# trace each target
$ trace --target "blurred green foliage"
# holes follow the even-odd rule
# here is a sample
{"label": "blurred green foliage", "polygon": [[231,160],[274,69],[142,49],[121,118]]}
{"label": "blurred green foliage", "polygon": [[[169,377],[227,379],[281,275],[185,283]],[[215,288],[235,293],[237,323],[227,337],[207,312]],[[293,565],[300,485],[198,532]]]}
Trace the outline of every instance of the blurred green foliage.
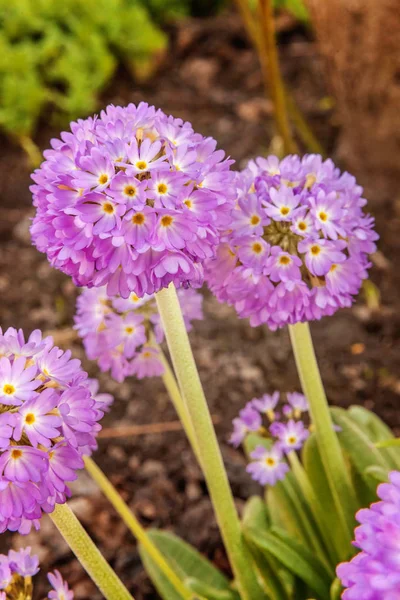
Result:
{"label": "blurred green foliage", "polygon": [[274,0],[274,4],[276,9],[281,10],[285,10],[293,15],[297,19],[303,22],[307,22],[309,19],[309,14],[303,0]]}
{"label": "blurred green foliage", "polygon": [[154,22],[141,0],[12,0],[0,0],[0,124],[7,132],[20,136],[31,134],[45,104],[51,102],[69,119],[88,114],[96,108],[98,94],[110,79],[119,61],[123,61],[132,73],[139,79],[147,78],[151,73],[158,55],[165,50],[167,42],[166,34]]}
{"label": "blurred green foliage", "polygon": [[[273,5],[276,10],[282,10],[292,14],[295,18],[304,23],[309,22],[309,14],[303,0],[273,0]],[[259,0],[248,0],[252,10],[255,10]]]}

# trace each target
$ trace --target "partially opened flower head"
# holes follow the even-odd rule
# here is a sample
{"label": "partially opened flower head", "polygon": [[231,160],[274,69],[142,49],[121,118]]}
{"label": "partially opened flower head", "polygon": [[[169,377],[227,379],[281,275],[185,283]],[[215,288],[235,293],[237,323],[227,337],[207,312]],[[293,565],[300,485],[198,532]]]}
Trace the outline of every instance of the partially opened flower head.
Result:
{"label": "partially opened flower head", "polygon": [[[31,554],[31,547],[23,548],[18,551],[10,550],[8,555],[0,554],[0,600],[23,600],[32,598],[34,587],[32,579],[39,571],[39,561],[38,556]],[[49,572],[48,577],[49,581],[53,588],[47,596],[48,600],[73,600],[74,596],[73,592],[69,589],[68,585],[62,578],[59,572],[55,570],[55,574]]]}
{"label": "partially opened flower head", "polygon": [[226,226],[226,215],[234,197],[233,174],[230,170],[231,160],[224,160],[224,152],[216,149],[216,141],[194,132],[190,123],[169,116],[144,103],[123,108],[110,105],[99,116],[71,123],[71,131],[62,133],[61,138],[52,140],[52,149],[44,152],[45,160],[33,176],[35,183],[32,188],[36,212],[31,231],[33,240],[38,249],[46,253],[52,265],[71,276],[76,284],[82,286],[107,286],[109,295],[120,295],[126,299],[132,291],[139,296],[156,292],[170,283],[198,286],[203,282],[203,260],[214,257],[220,238],[221,227]]}
{"label": "partially opened flower head", "polygon": [[26,341],[21,330],[10,328],[4,334],[0,331],[0,530],[18,530],[22,533],[28,532],[33,521],[36,527],[43,511],[51,513],[56,503],[64,503],[69,493],[68,483],[76,479],[78,469],[83,467],[82,455],[90,454],[97,446],[95,437],[100,428],[99,421],[111,402],[109,397],[96,396],[96,386],[82,369],[79,360],[71,358],[70,351],[64,351],[54,346],[51,336],[43,339],[39,331],[33,332]]}
{"label": "partially opened flower head", "polygon": [[373,504],[369,508],[360,510],[356,516],[360,526],[356,528],[354,545],[361,550],[350,562],[342,563],[337,567],[337,575],[346,589],[342,596],[343,600],[395,600],[399,597],[400,583],[399,543],[400,537],[400,472],[392,472],[389,477],[391,482],[379,485],[377,492],[381,501]]}
{"label": "partially opened flower head", "polygon": [[[140,379],[147,377],[163,375],[164,369],[158,345],[162,342],[164,335],[154,295],[146,295],[140,298],[133,292],[125,300],[119,296],[108,297],[106,287],[85,289],[77,300],[77,313],[75,317],[75,327],[82,338],[88,358],[97,361],[102,371],[110,370],[113,378],[121,382],[127,377],[133,375]],[[190,332],[192,320],[203,318],[202,307],[203,296],[195,289],[178,289],[178,295],[187,330]]]}
{"label": "partially opened flower head", "polygon": [[248,318],[254,327],[264,322],[272,329],[333,314],[338,308],[350,306],[364,279],[368,276],[369,254],[374,252],[377,235],[373,229],[374,220],[362,211],[366,201],[362,196],[362,189],[349,173],[340,173],[331,160],[324,161],[319,155],[307,155],[302,158],[292,155],[280,161],[275,156],[250,162],[247,168],[236,176],[237,202],[231,214],[231,224],[218,251],[217,260],[207,260],[207,281],[219,300],[234,306],[241,317]]}

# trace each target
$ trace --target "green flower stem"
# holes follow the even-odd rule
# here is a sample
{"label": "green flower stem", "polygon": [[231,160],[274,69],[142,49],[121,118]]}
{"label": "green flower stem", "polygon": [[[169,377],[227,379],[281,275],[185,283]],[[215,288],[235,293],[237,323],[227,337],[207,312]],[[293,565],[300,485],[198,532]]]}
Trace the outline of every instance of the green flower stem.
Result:
{"label": "green flower stem", "polygon": [[194,594],[189,591],[158,549],[148,536],[145,530],[128,506],[106,476],[90,457],[84,457],[85,467],[88,472],[113,506],[129,529],[151,558],[178,593],[184,600],[192,600]]}
{"label": "green flower stem", "polygon": [[194,452],[200,465],[200,454],[194,428],[186,405],[181,395],[176,379],[167,359],[160,349],[161,359],[165,370],[162,378],[167,391],[184,429],[184,430]]}
{"label": "green flower stem", "polygon": [[[330,529],[330,524],[323,511],[321,505],[307,474],[295,451],[288,453],[288,459],[293,473],[303,493],[317,525],[324,544],[320,556],[324,563],[328,568],[328,570],[332,570],[332,576],[335,572],[334,569],[337,563],[339,563],[341,558],[340,552],[340,548],[335,549]],[[333,565],[333,570],[330,566]]]}
{"label": "green flower stem", "polygon": [[156,294],[158,308],[173,364],[183,398],[187,406],[195,432],[200,455],[200,460],[225,546],[228,554],[242,600],[260,600],[266,598],[254,575],[250,554],[243,537],[238,516],[209,411],[191,349],[174,284]]}
{"label": "green flower stem", "polygon": [[135,600],[104,558],[76,517],[67,504],[56,504],[54,511],[50,515],[52,520],[83,567],[107,600]]}
{"label": "green flower stem", "polygon": [[334,428],[329,409],[314,350],[308,323],[298,323],[289,327],[289,331],[298,371],[303,391],[309,402],[311,418],[315,428],[315,433],[322,460],[336,508],[339,522],[344,531],[345,537],[350,545],[353,536],[354,522],[354,515],[357,509],[357,505],[355,496],[340,444]]}

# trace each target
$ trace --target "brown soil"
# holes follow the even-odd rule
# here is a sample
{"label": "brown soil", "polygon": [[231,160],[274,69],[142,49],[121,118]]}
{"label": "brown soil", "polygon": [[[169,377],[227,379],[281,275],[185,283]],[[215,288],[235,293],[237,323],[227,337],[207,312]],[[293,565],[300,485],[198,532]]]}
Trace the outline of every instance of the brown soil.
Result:
{"label": "brown soil", "polygon": [[[270,101],[265,98],[256,57],[235,17],[225,15],[215,19],[187,22],[174,31],[171,53],[155,78],[146,85],[136,86],[121,70],[104,96],[104,102],[123,104],[145,100],[193,123],[196,130],[215,137],[241,168],[249,158],[268,152],[273,128]],[[398,378],[400,322],[399,272],[395,267],[400,241],[400,211],[393,198],[372,198],[381,240],[371,277],[381,291],[382,307],[373,313],[361,300],[350,310],[345,310],[312,326],[322,371],[330,401],[344,406],[357,402],[373,409],[394,429],[400,430],[399,402],[400,382]],[[221,419],[217,429],[234,493],[240,508],[248,496],[262,491],[244,472],[245,459],[226,444],[233,417],[249,399],[266,391],[300,389],[286,330],[272,333],[263,328],[251,329],[245,321],[238,320],[234,312],[205,293],[205,321],[197,323],[191,336],[198,365],[212,413]],[[170,529],[198,548],[224,570],[229,570],[203,480],[181,431],[101,441],[96,459],[145,525]],[[28,161],[21,150],[4,139],[0,153],[0,187],[2,214],[0,225],[0,323],[4,329],[9,326],[23,327],[27,332],[37,327],[54,334],[59,345],[72,348],[93,377],[98,375],[96,365],[85,360],[82,348],[71,327],[77,291],[66,276],[50,268],[45,258],[30,245],[28,226],[32,213]],[[150,600],[158,597],[142,569],[134,540],[85,474],[73,485],[73,508],[137,600]],[[327,149],[334,147],[336,129],[333,116],[322,109],[324,94],[319,61],[310,37],[285,18],[280,38],[283,72],[305,114]],[[132,379],[120,385],[101,374],[102,388],[115,394],[116,400],[112,413],[105,418],[105,426],[166,422],[176,419],[160,380],[138,381]],[[73,586],[77,600],[101,598],[46,517],[40,533],[31,534],[27,540],[42,557],[42,571],[59,568]],[[37,141],[44,150],[57,130],[44,123]],[[22,543],[20,537],[3,537],[2,548]],[[44,575],[37,586],[38,598],[44,596]]]}

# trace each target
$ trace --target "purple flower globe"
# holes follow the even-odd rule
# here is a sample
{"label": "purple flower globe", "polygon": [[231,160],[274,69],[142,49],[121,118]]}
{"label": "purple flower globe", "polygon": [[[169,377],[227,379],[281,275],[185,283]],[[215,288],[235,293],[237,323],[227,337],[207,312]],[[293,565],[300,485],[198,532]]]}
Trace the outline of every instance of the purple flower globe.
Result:
{"label": "purple flower globe", "polygon": [[273,330],[288,324],[318,319],[325,315],[332,315],[338,308],[350,306],[360,287],[370,265],[368,255],[375,250],[375,241],[378,237],[373,229],[374,220],[362,211],[366,201],[362,196],[362,189],[349,173],[340,173],[331,160],[323,161],[320,155],[307,155],[302,158],[292,155],[280,161],[275,156],[257,159],[236,176],[237,202],[232,212],[230,228],[225,232],[216,259],[207,260],[206,276],[208,284],[218,300],[234,306],[240,317],[249,318],[252,326],[265,323]]}
{"label": "purple flower globe", "polygon": [[367,509],[362,509],[357,513],[356,518],[361,525],[355,530],[355,540],[354,545],[362,550],[349,562],[340,564],[337,568],[337,575],[346,589],[342,596],[343,600],[395,600],[399,597],[400,583],[400,472],[393,472],[389,474],[390,483],[379,484],[377,492],[381,501],[373,504]]}
{"label": "purple flower globe", "polygon": [[0,331],[0,531],[18,530],[22,533],[29,532],[32,522],[36,527],[43,511],[51,513],[56,503],[64,503],[69,493],[68,483],[76,479],[76,471],[83,467],[82,456],[90,454],[97,447],[95,436],[101,428],[99,421],[111,402],[107,395],[97,395],[96,385],[81,368],[80,361],[72,358],[70,350],[65,352],[54,345],[51,336],[43,339],[40,331],[34,331],[26,341],[22,331],[10,328],[4,334]]}
{"label": "purple flower globe", "polygon": [[[77,313],[75,317],[75,328],[82,339],[88,359],[97,360],[101,371],[110,371],[113,378],[121,383],[127,377],[133,375],[139,379],[163,375],[164,369],[158,344],[163,341],[164,335],[154,295],[146,295],[140,298],[134,292],[126,299],[119,296],[108,297],[106,287],[85,289],[77,299]],[[192,327],[191,320],[203,318],[202,306],[203,298],[195,289],[178,289],[178,295],[186,327],[189,332]]]}
{"label": "purple flower globe", "polygon": [[216,149],[216,141],[194,132],[190,124],[166,115],[145,103],[122,108],[110,105],[98,116],[71,123],[71,131],[62,133],[61,138],[52,140],[52,149],[44,152],[45,160],[32,176],[36,184],[31,187],[36,213],[31,230],[33,242],[39,250],[46,253],[52,265],[71,276],[76,285],[89,287],[106,285],[109,295],[119,295],[126,299],[134,291],[139,297],[156,292],[173,282],[178,287],[182,285],[200,286],[203,281],[203,262],[215,256],[222,228],[226,228],[227,216],[234,199],[233,173],[229,169],[233,161],[224,158],[224,152]]}
{"label": "purple flower globe", "polygon": [[[8,555],[0,554],[0,600],[13,600],[31,598],[33,590],[32,577],[36,575],[39,571],[39,560],[37,556],[31,554],[31,548],[27,547],[18,551],[10,550]],[[73,600],[74,596],[73,592],[69,589],[68,584],[64,582],[59,572],[48,573],[48,579],[53,589],[48,593],[47,600]]]}

